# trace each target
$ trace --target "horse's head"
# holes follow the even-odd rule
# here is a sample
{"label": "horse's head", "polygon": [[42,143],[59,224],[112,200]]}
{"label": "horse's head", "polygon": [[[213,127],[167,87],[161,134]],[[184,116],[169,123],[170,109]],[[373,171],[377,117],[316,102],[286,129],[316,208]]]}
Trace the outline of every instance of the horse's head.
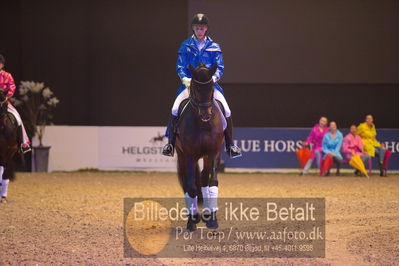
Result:
{"label": "horse's head", "polygon": [[212,118],[213,101],[214,83],[211,77],[215,74],[217,67],[216,63],[209,70],[202,61],[195,69],[190,63],[189,68],[192,75],[192,79],[190,87],[190,103],[198,109],[199,115],[203,122],[207,122]]}

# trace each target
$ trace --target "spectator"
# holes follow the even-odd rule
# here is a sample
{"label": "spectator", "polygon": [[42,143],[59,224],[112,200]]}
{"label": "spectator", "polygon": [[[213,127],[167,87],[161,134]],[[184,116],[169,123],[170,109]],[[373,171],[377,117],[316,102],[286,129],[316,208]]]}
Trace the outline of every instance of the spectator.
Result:
{"label": "spectator", "polygon": [[[327,155],[332,157],[337,169],[336,174],[338,176],[340,176],[340,169],[343,158],[340,152],[342,145],[343,140],[343,136],[341,132],[337,129],[337,124],[333,121],[331,122],[330,123],[329,132],[323,137],[322,146],[322,150],[324,154],[324,159]],[[330,171],[328,171],[326,175],[326,176],[330,176]]]}

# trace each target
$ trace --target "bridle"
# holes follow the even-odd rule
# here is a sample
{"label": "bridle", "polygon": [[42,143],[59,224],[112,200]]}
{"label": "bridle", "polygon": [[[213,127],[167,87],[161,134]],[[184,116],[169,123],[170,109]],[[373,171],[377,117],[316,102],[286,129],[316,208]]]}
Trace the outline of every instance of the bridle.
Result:
{"label": "bridle", "polygon": [[[204,103],[200,103],[196,101],[194,96],[195,96],[195,89],[191,90],[189,97],[190,103],[191,105],[192,103],[193,107],[200,108],[208,108],[212,106],[214,101],[213,102],[214,98],[213,93],[210,101]],[[192,77],[192,82],[199,84],[200,86],[209,84],[212,82],[212,78],[209,80],[205,82],[203,82],[196,80],[193,78]]]}

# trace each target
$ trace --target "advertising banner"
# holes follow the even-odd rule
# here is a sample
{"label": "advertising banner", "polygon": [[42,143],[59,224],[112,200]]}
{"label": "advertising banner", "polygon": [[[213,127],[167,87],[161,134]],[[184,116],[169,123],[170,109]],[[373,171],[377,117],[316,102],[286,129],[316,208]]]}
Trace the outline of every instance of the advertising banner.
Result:
{"label": "advertising banner", "polygon": [[106,169],[147,170],[145,169],[160,170],[164,170],[168,171],[172,170],[176,170],[176,157],[168,157],[161,155],[162,146],[167,143],[167,139],[164,135],[165,131],[165,127],[100,127],[99,136],[99,169]]}
{"label": "advertising banner", "polygon": [[[297,128],[235,128],[234,137],[237,145],[242,148],[243,157],[232,160],[228,158],[224,152],[223,157],[226,167],[230,168],[265,169],[276,169],[299,168],[300,165],[295,152],[301,146],[301,142],[306,139],[311,129]],[[379,129],[377,132],[377,137],[379,141],[385,143],[386,147],[393,153],[389,163],[389,169],[394,170],[399,170],[399,130],[395,129]],[[341,131],[344,136],[348,133],[347,129]],[[376,166],[377,160],[373,158],[373,165]]]}

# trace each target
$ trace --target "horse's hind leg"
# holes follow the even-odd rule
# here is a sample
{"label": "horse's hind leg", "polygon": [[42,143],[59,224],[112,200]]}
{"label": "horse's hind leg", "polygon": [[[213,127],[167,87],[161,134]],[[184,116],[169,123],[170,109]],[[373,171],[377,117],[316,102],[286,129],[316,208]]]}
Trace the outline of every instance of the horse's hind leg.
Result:
{"label": "horse's hind leg", "polygon": [[204,157],[203,159],[204,165],[203,169],[201,173],[200,180],[201,192],[203,200],[203,213],[210,213],[209,202],[209,184],[210,166],[210,162],[208,157]]}
{"label": "horse's hind leg", "polygon": [[203,203],[203,197],[201,192],[200,194],[201,188],[201,173],[198,162],[197,161],[195,168],[195,181],[197,190],[198,202],[199,203]]}

